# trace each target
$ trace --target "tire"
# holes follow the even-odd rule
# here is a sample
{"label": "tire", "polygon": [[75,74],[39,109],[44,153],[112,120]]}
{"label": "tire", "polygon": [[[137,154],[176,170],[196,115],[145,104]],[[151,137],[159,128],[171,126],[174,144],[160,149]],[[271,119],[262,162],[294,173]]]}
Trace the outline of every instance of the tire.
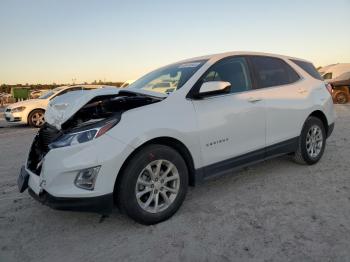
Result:
{"label": "tire", "polygon": [[[295,152],[294,157],[295,162],[302,164],[312,165],[318,162],[321,158],[324,152],[326,144],[326,135],[325,128],[322,121],[318,118],[311,116],[305,122],[299,139],[297,151]],[[316,129],[317,133],[313,132],[315,131]],[[313,136],[314,133],[316,134]]]}
{"label": "tire", "polygon": [[31,112],[30,113],[28,117],[28,125],[32,127],[39,128],[45,123],[44,117],[45,111],[41,109],[36,109]]}
{"label": "tire", "polygon": [[[156,224],[169,218],[178,210],[185,198],[188,186],[188,170],[185,161],[177,151],[167,146],[161,145],[148,145],[133,156],[121,174],[121,178],[116,188],[117,203],[121,211],[137,222],[147,225]],[[157,175],[157,170],[161,171]],[[169,173],[165,174],[167,170]]]}
{"label": "tire", "polygon": [[346,104],[348,101],[348,96],[346,92],[340,91],[336,93],[335,98],[335,102],[339,104]]}

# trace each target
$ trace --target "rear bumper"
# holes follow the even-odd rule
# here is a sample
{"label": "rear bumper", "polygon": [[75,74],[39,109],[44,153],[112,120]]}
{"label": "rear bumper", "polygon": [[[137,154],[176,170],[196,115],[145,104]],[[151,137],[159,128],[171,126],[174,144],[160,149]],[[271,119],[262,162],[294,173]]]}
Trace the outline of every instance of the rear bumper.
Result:
{"label": "rear bumper", "polygon": [[31,196],[36,200],[43,204],[48,206],[54,209],[63,210],[77,211],[94,212],[106,215],[110,214],[112,212],[113,204],[113,193],[95,197],[75,198],[59,197],[55,197],[51,195],[45,191],[41,192],[38,196],[30,187],[28,191]]}

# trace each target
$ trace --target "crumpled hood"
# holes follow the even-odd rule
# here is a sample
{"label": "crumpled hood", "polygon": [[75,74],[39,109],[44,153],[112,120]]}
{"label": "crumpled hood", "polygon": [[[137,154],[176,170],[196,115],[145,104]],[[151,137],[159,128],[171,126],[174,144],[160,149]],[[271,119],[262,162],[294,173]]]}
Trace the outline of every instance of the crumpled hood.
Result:
{"label": "crumpled hood", "polygon": [[50,102],[45,113],[45,121],[51,125],[55,126],[56,128],[60,130],[62,124],[66,121],[73,115],[82,107],[92,99],[97,96],[110,95],[116,95],[119,93],[119,89],[115,88],[103,88],[101,89],[92,90],[84,91],[77,91],[69,92],[61,96],[57,97]]}
{"label": "crumpled hood", "polygon": [[61,129],[61,125],[65,122],[91,100],[95,97],[101,96],[112,95],[117,95],[121,92],[126,92],[137,93],[151,96],[156,97],[166,97],[167,95],[159,93],[152,92],[144,90],[128,88],[122,89],[115,88],[111,87],[112,88],[104,88],[85,91],[77,91],[69,92],[52,100],[49,104],[45,113],[45,121],[51,125],[55,126],[59,130]]}

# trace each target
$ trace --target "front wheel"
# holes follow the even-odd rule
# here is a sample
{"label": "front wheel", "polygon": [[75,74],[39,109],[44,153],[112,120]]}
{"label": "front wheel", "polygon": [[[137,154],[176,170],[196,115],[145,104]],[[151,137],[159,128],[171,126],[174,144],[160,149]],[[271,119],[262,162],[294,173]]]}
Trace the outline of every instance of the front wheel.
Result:
{"label": "front wheel", "polygon": [[304,125],[300,136],[297,150],[295,153],[294,158],[297,163],[311,165],[317,163],[321,158],[324,152],[326,143],[326,134],[324,126],[322,121],[318,118],[310,116],[306,121]]}
{"label": "front wheel", "polygon": [[38,128],[40,127],[45,123],[44,116],[45,113],[44,110],[40,109],[35,109],[29,114],[28,118],[28,122],[29,126]]}
{"label": "front wheel", "polygon": [[120,209],[137,222],[148,225],[158,223],[167,219],[173,215],[180,207],[186,195],[188,184],[188,170],[185,162],[179,153],[175,150],[167,146],[161,145],[149,145],[144,148],[135,155],[128,163],[122,174],[120,182],[116,189],[117,191],[116,197]]}

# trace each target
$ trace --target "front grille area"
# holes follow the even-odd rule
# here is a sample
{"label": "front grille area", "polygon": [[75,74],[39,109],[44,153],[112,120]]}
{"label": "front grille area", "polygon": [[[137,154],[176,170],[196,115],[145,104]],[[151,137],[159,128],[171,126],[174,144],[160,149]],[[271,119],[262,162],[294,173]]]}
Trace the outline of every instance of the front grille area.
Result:
{"label": "front grille area", "polygon": [[39,129],[39,130],[33,141],[30,151],[27,164],[27,168],[37,175],[40,175],[41,170],[42,166],[42,161],[44,157],[49,151],[50,150],[48,146],[48,145],[59,137],[62,133],[54,127],[46,123]]}

